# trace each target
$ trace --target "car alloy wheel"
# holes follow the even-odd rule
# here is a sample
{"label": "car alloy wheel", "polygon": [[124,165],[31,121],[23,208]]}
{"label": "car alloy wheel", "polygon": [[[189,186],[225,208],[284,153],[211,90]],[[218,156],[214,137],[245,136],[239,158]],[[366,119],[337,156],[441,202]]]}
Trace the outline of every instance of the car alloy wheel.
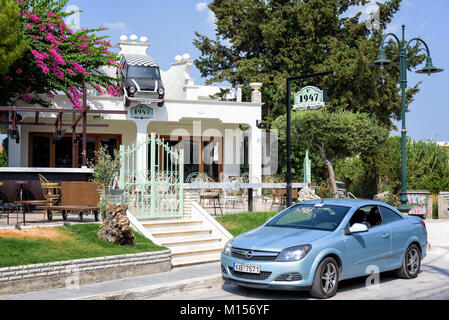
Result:
{"label": "car alloy wheel", "polygon": [[337,263],[335,259],[331,257],[326,257],[320,264],[317,269],[315,273],[313,285],[309,290],[310,294],[314,297],[320,299],[327,299],[333,297],[337,293],[337,289],[339,280],[339,275],[340,271]]}
{"label": "car alloy wheel", "polygon": [[417,277],[421,266],[421,253],[417,245],[413,244],[409,246],[405,254],[402,266],[397,271],[398,276],[403,279],[413,279]]}
{"label": "car alloy wheel", "polygon": [[420,255],[418,251],[414,248],[410,248],[412,249],[408,252],[406,260],[407,265],[407,269],[410,275],[415,275],[419,271],[420,263]]}
{"label": "car alloy wheel", "polygon": [[329,262],[322,270],[321,278],[322,280],[322,287],[325,294],[331,294],[334,290],[336,286],[337,280],[337,269],[335,265],[333,263]]}

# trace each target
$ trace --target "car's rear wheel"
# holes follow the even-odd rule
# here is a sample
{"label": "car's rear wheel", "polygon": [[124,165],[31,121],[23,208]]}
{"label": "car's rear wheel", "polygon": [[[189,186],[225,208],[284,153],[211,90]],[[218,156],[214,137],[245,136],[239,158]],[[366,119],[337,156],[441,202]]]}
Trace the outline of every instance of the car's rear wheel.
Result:
{"label": "car's rear wheel", "polygon": [[323,299],[327,299],[332,297],[336,295],[338,286],[339,278],[339,272],[338,265],[335,259],[331,257],[328,257],[323,260],[318,267],[315,274],[313,285],[309,291],[312,296],[316,298]]}
{"label": "car's rear wheel", "polygon": [[398,277],[405,279],[413,279],[417,277],[421,267],[421,259],[422,261],[421,252],[416,244],[411,244],[408,248],[405,255],[402,266],[397,272]]}

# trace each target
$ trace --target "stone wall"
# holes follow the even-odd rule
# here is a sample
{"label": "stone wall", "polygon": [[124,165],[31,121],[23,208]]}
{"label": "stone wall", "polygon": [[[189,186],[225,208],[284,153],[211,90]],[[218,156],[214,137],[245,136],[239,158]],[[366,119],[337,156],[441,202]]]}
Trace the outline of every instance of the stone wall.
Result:
{"label": "stone wall", "polygon": [[5,268],[0,268],[0,295],[15,294],[60,288],[114,280],[143,275],[169,271],[171,268],[171,250],[164,250],[166,251],[152,252],[104,257],[57,262]]}

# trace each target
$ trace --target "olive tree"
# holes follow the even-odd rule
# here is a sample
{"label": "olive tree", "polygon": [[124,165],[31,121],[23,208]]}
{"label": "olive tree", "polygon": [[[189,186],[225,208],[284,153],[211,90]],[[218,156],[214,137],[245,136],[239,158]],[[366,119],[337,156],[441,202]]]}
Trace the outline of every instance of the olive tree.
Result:
{"label": "olive tree", "polygon": [[[318,153],[326,167],[334,194],[338,198],[334,166],[335,161],[361,154],[371,154],[375,152],[379,146],[385,142],[389,134],[388,130],[378,124],[374,117],[363,113],[355,113],[348,111],[329,112],[326,108],[321,110],[307,111],[298,111],[293,113],[292,118],[292,154],[296,153],[302,150],[309,149]],[[286,116],[279,116],[274,123],[274,127],[279,130],[279,136],[281,145],[286,137]]]}

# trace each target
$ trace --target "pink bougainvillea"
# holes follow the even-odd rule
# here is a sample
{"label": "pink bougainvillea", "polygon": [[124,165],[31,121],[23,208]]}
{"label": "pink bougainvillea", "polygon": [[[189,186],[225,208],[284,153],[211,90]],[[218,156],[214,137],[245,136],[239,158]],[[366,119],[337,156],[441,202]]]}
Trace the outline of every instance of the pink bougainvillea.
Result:
{"label": "pink bougainvillea", "polygon": [[49,51],[53,58],[53,61],[55,65],[59,65],[64,66],[66,65],[66,63],[60,54],[54,49],[50,49]]}
{"label": "pink bougainvillea", "polygon": [[32,22],[36,24],[41,22],[41,19],[35,14],[31,14],[29,17],[29,18]]}
{"label": "pink bougainvillea", "polygon": [[[18,98],[26,102],[38,103],[47,106],[52,102],[42,99],[42,95],[52,98],[52,92],[64,92],[73,104],[74,108],[82,108],[80,101],[84,85],[90,85],[105,94],[116,96],[121,95],[115,79],[100,74],[94,71],[103,66],[117,67],[119,58],[116,54],[110,51],[111,45],[104,37],[98,36],[94,33],[105,30],[105,28],[73,30],[67,26],[63,19],[67,16],[62,8],[67,4],[67,0],[54,1],[34,0],[16,0],[20,10],[18,18],[22,21],[22,30],[16,30],[27,38],[30,49],[11,69],[10,73],[0,77],[0,91],[9,93],[13,100]],[[18,92],[12,92],[10,88],[15,88]]]}

